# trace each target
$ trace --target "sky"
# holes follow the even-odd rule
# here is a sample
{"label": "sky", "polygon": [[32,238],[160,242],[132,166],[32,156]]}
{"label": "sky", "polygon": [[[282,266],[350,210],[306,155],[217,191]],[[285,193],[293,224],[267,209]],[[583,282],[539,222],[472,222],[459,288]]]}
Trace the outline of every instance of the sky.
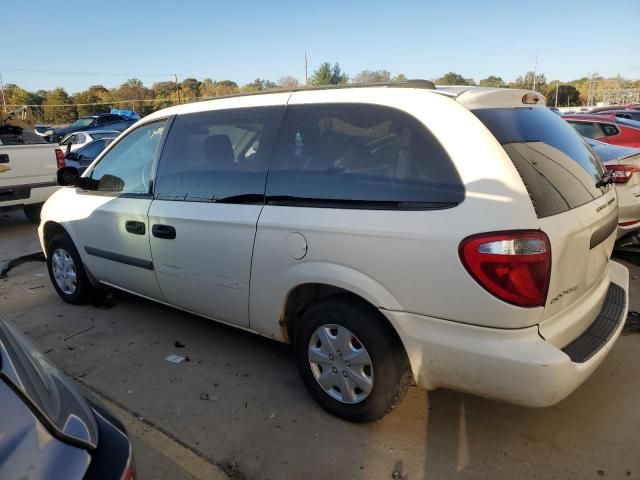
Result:
{"label": "sky", "polygon": [[304,81],[304,56],[306,51],[310,75],[323,61],[336,62],[352,77],[362,70],[386,69],[394,75],[403,73],[409,78],[435,79],[452,70],[477,81],[490,75],[498,75],[508,82],[533,69],[538,50],[538,71],[545,74],[548,81],[556,79],[567,81],[596,72],[607,77],[620,74],[627,78],[640,78],[640,52],[636,43],[640,19],[640,0],[593,1],[589,0],[545,1],[405,1],[281,1],[275,2],[194,0],[170,1],[152,0],[66,1],[34,0],[3,9],[2,28],[3,48],[0,57],[0,73],[4,81],[32,91],[62,87],[72,94],[97,83],[114,88],[130,78],[139,78],[148,86],[155,82],[192,77],[233,80],[242,85],[258,78],[276,81],[287,74]]}

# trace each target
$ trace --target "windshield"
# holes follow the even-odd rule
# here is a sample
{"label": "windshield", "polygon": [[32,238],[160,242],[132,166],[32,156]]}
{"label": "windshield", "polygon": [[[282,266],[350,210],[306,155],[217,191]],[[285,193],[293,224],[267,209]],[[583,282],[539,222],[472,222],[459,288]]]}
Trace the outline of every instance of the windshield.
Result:
{"label": "windshield", "polygon": [[85,127],[91,125],[95,118],[93,117],[83,117],[74,122],[69,126],[72,127]]}

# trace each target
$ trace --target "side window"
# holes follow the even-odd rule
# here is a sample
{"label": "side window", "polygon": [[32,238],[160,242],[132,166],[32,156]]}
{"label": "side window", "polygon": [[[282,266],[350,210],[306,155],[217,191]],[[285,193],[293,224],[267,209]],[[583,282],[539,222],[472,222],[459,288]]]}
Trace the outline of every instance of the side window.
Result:
{"label": "side window", "polygon": [[95,159],[98,155],[105,147],[105,140],[97,140],[92,142],[91,142],[84,147],[79,150],[78,155],[85,158]]}
{"label": "side window", "polygon": [[166,119],[141,126],[124,137],[104,156],[91,172],[90,178],[99,182],[97,191],[120,193],[147,194],[149,190],[149,180],[152,163],[157,154],[158,147],[166,124]]}
{"label": "side window", "polygon": [[175,118],[162,153],[155,182],[155,199],[205,202],[226,201],[230,203],[248,200],[237,196],[264,195],[268,157],[284,106],[218,110],[181,115]]}
{"label": "side window", "polygon": [[605,136],[614,136],[619,134],[619,130],[618,129],[615,125],[601,123],[599,124],[603,131]]}
{"label": "side window", "polygon": [[570,121],[569,122],[579,134],[585,137],[594,139],[602,137],[602,135],[599,130],[595,123],[590,122]]}
{"label": "side window", "polygon": [[464,187],[454,166],[442,146],[420,121],[403,111],[388,107],[368,104],[320,104],[288,106],[271,161],[267,189],[268,200],[272,203],[323,206],[350,206],[358,208],[438,208],[460,203],[464,198]]}
{"label": "side window", "polygon": [[81,144],[85,142],[85,135],[81,133],[77,133],[76,135],[75,133],[72,143],[75,144]]}

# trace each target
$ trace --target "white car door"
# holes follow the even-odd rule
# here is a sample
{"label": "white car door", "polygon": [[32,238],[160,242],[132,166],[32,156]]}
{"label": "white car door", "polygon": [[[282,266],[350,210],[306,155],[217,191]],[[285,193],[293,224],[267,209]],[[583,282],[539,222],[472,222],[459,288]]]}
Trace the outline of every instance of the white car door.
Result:
{"label": "white car door", "polygon": [[262,106],[247,108],[228,108],[256,101],[251,98],[215,102],[214,110],[177,115],[171,127],[159,162],[154,191],[154,199],[149,212],[151,250],[159,284],[166,300],[172,305],[226,323],[248,327],[249,284],[252,254],[257,222],[263,205],[268,157],[288,94],[265,96]]}
{"label": "white car door", "polygon": [[73,232],[74,240],[90,272],[100,281],[147,297],[162,300],[154,271],[149,241],[148,211],[152,200],[150,189],[151,170],[159,151],[167,120],[163,119],[141,125],[114,144],[85,176],[95,181],[88,190],[76,189],[74,201],[68,206],[76,211],[68,228]]}

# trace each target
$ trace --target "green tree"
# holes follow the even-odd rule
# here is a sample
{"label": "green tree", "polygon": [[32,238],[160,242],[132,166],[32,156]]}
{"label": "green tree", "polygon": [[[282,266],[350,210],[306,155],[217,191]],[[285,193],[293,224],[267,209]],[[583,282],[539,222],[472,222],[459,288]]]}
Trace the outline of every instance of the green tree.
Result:
{"label": "green tree", "polygon": [[241,89],[245,92],[253,92],[266,90],[276,88],[277,84],[269,80],[265,80],[258,78],[245,86]]}
{"label": "green tree", "polygon": [[482,87],[494,87],[501,88],[506,87],[506,83],[502,78],[498,76],[491,75],[486,78],[480,80],[479,85]]}
{"label": "green tree", "polygon": [[119,102],[128,101],[131,103],[118,103],[117,108],[128,108],[136,111],[142,115],[146,115],[155,110],[152,102],[147,102],[145,101],[153,99],[153,92],[145,86],[141,80],[133,78],[128,80],[117,89],[112,92],[115,101]]}
{"label": "green tree", "polygon": [[473,84],[473,80],[464,78],[463,76],[457,73],[453,72],[448,72],[440,78],[434,82],[438,85],[469,85]]}
{"label": "green tree", "polygon": [[405,82],[408,80],[406,76],[403,74],[401,73],[393,77],[392,81],[395,82]]}
{"label": "green tree", "polygon": [[[46,93],[43,104],[44,112],[44,121],[48,123],[57,124],[62,124],[74,121],[77,117],[75,107],[71,106],[71,101],[66,91],[62,88],[57,88]],[[69,105],[68,107],[64,105]]]}
{"label": "green tree", "polygon": [[212,97],[230,95],[234,94],[239,92],[239,88],[236,82],[230,80],[214,81],[208,78],[203,80],[200,86],[200,95],[203,97]]}
{"label": "green tree", "polygon": [[575,86],[567,84],[563,84],[557,81],[553,81],[548,84],[544,92],[546,99],[546,106],[556,106],[556,89],[557,91],[557,106],[578,106],[581,104],[580,99],[580,92]]}
{"label": "green tree", "polygon": [[[510,88],[534,89],[534,71],[528,71],[524,76],[520,76],[513,82],[509,84]],[[546,76],[542,73],[540,74],[535,74],[535,90],[540,92],[544,92],[546,84]]]}
{"label": "green tree", "polygon": [[200,95],[200,82],[193,78],[187,78],[181,82],[180,86],[181,86],[183,92],[187,94],[185,98],[198,98]]}
{"label": "green tree", "polygon": [[383,70],[372,71],[368,70],[363,70],[353,78],[355,83],[374,83],[389,82],[391,78],[390,72]]}
{"label": "green tree", "polygon": [[348,82],[348,75],[342,71],[338,63],[335,63],[332,68],[330,62],[324,62],[313,74],[311,78],[311,83],[314,85],[333,85],[344,84]]}

